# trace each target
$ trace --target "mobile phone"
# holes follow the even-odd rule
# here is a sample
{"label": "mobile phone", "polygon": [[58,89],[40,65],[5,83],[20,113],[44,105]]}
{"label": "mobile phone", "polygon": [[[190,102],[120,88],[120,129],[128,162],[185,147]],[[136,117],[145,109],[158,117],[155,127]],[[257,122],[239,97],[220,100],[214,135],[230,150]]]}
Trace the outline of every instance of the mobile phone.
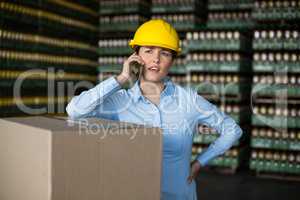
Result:
{"label": "mobile phone", "polygon": [[135,80],[138,80],[140,72],[142,65],[136,61],[132,61],[130,64],[130,68],[131,72],[134,76]]}

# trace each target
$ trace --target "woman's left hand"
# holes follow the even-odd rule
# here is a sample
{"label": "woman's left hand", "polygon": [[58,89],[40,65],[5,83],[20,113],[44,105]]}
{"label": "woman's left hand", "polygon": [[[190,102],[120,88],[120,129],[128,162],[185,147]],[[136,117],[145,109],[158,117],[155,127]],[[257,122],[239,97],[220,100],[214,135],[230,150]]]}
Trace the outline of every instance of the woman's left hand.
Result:
{"label": "woman's left hand", "polygon": [[194,160],[191,165],[191,168],[190,175],[187,180],[189,185],[190,184],[191,184],[193,180],[194,179],[198,176],[201,166],[199,162],[200,161]]}

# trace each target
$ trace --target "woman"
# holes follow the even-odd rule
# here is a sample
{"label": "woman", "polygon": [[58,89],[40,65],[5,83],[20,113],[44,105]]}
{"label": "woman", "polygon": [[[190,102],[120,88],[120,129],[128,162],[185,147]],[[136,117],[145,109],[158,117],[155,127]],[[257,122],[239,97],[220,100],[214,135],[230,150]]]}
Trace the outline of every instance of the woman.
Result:
{"label": "woman", "polygon": [[[197,94],[197,92],[191,89],[181,87],[173,83],[167,76],[169,70],[176,55],[180,53],[179,42],[178,36],[174,28],[166,22],[158,19],[159,20],[150,20],[139,27],[129,45],[136,51],[124,62],[122,72],[116,77],[112,77],[102,82],[95,87],[76,96],[70,102],[67,107],[67,112],[71,118],[75,119],[85,117],[99,117],[109,119],[136,123],[160,127],[163,131],[163,156],[161,196],[163,200],[197,200],[194,180],[202,166],[206,165],[208,161],[225,152],[241,136],[242,132],[239,126],[235,123],[233,119],[221,112],[213,105]],[[191,152],[193,141],[193,135],[197,130],[198,124],[204,124],[217,130],[220,136],[215,142],[211,144],[205,152],[197,156],[196,160],[190,165]],[[130,90],[121,89],[122,85],[132,79],[131,64],[136,61],[142,66],[139,79]]]}

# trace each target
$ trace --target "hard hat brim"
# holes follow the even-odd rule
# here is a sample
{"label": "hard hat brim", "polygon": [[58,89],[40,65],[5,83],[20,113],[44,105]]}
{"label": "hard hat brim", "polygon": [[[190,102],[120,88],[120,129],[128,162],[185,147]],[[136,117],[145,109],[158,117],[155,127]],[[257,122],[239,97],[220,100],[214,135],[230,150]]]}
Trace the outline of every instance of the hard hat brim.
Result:
{"label": "hard hat brim", "polygon": [[160,47],[172,50],[176,52],[177,54],[177,55],[181,53],[181,48],[175,48],[165,44],[159,43],[149,42],[145,41],[141,41],[137,42],[133,40],[132,39],[129,43],[129,45],[133,50],[135,47],[136,46],[153,46]]}

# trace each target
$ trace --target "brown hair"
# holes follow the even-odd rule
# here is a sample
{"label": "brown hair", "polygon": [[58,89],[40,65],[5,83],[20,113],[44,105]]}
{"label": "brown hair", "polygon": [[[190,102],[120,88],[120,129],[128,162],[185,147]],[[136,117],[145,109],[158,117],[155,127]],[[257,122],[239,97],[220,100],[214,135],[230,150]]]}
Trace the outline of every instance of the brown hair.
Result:
{"label": "brown hair", "polygon": [[[172,55],[172,59],[174,60],[177,56],[177,52],[173,50],[169,50],[169,49],[167,50],[171,51]],[[139,53],[139,51],[141,46],[135,46],[134,50],[138,55]]]}

